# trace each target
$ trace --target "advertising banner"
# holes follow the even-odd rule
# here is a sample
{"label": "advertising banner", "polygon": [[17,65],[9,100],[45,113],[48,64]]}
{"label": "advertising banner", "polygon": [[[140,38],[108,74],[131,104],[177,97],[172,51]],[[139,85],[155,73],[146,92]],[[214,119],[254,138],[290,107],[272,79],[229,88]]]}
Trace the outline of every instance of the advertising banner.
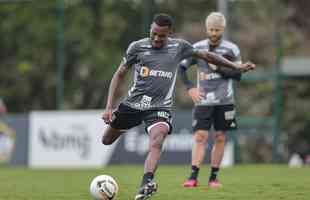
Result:
{"label": "advertising banner", "polygon": [[13,165],[27,165],[28,155],[27,156],[28,146],[27,142],[28,138],[28,115],[24,114],[19,114],[17,115],[7,115],[0,118],[0,163],[7,163]]}
{"label": "advertising banner", "polygon": [[29,146],[29,167],[97,167],[106,165],[109,161],[116,144],[110,146],[106,146],[101,143],[101,137],[106,126],[101,119],[102,112],[96,111],[52,111],[48,112],[31,112],[30,117]]}
{"label": "advertising banner", "polygon": [[[30,125],[29,134],[29,160],[28,162],[30,167],[101,167],[110,164],[143,164],[147,155],[149,147],[149,137],[144,128],[144,124],[133,128],[124,133],[113,145],[106,146],[101,143],[101,138],[106,127],[101,117],[101,111],[52,111],[50,112],[31,112],[29,120]],[[168,135],[163,145],[163,151],[160,162],[162,164],[186,164],[190,165],[193,140],[193,135],[191,125],[191,113],[188,111],[177,111],[174,115],[172,134]],[[225,157],[223,162],[226,166],[230,166],[233,161],[233,149],[230,143],[230,148],[226,148]],[[212,135],[210,135],[209,145],[206,154],[205,162],[209,163],[212,140]]]}

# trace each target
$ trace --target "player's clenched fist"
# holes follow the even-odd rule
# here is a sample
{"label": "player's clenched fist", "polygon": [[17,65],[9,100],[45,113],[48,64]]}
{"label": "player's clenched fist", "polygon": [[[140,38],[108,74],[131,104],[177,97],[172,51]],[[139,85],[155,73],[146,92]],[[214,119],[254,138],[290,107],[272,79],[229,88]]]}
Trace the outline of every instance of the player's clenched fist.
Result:
{"label": "player's clenched fist", "polygon": [[106,124],[108,124],[112,122],[112,118],[113,110],[112,108],[107,108],[109,109],[105,109],[105,111],[103,113],[102,118]]}
{"label": "player's clenched fist", "polygon": [[255,69],[256,67],[257,66],[253,63],[248,61],[248,62],[243,63],[240,65],[240,69],[244,72],[250,71]]}
{"label": "player's clenched fist", "polygon": [[188,90],[188,93],[189,95],[192,99],[194,103],[197,103],[202,99],[203,93],[200,92],[198,88],[192,88]]}

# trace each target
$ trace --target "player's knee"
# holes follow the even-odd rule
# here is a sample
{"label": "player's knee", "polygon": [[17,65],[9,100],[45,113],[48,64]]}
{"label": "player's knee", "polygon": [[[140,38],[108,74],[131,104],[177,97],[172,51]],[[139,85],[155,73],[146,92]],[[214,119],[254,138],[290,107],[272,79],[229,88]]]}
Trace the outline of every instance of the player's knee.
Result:
{"label": "player's knee", "polygon": [[196,132],[194,136],[194,141],[198,144],[206,144],[208,139],[208,135],[205,133],[200,132]]}
{"label": "player's knee", "polygon": [[115,143],[113,142],[119,138],[119,137],[123,132],[123,131],[109,127],[108,127],[105,131],[103,135],[101,140],[102,144],[107,145],[112,145],[110,144]]}
{"label": "player's knee", "polygon": [[160,134],[156,134],[156,136],[150,138],[150,148],[159,149],[161,149],[165,138],[167,134],[163,133],[158,133]]}
{"label": "player's knee", "polygon": [[102,137],[102,144],[106,145],[110,145],[114,142],[112,140],[105,137]]}
{"label": "player's knee", "polygon": [[150,148],[153,149],[161,149],[161,143],[157,141],[152,141],[150,144]]}
{"label": "player's knee", "polygon": [[106,136],[108,135],[106,133],[102,138],[101,143],[102,141],[102,144],[106,145],[110,145],[114,142],[115,138],[114,140],[113,137]]}
{"label": "player's knee", "polygon": [[226,140],[225,134],[216,134],[215,139],[216,142],[219,143],[225,143],[225,138]]}
{"label": "player's knee", "polygon": [[160,124],[158,124],[158,125],[152,128],[149,133],[150,137],[150,142],[149,147],[152,149],[161,149],[166,136],[168,135],[169,129],[166,125]]}

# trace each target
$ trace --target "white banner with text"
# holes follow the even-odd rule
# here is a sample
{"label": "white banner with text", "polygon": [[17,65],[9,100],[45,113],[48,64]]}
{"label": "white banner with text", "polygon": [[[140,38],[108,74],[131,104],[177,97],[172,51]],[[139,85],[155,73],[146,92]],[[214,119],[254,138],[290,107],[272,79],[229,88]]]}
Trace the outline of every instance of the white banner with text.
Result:
{"label": "white banner with text", "polygon": [[30,114],[29,148],[29,161],[28,163],[30,167],[100,167],[109,163],[111,156],[117,143],[109,146],[106,146],[101,143],[101,137],[106,126],[101,118],[101,112],[97,111],[37,111]]}

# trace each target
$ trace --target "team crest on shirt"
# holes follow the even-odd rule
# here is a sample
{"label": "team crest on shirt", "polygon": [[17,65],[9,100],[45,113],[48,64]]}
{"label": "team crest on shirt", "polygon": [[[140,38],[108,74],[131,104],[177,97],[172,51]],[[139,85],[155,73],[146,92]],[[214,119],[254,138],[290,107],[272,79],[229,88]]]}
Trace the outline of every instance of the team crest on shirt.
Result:
{"label": "team crest on shirt", "polygon": [[151,105],[152,97],[146,96],[148,95],[143,95],[141,100],[141,104],[140,104],[142,108],[147,108],[151,107]]}

